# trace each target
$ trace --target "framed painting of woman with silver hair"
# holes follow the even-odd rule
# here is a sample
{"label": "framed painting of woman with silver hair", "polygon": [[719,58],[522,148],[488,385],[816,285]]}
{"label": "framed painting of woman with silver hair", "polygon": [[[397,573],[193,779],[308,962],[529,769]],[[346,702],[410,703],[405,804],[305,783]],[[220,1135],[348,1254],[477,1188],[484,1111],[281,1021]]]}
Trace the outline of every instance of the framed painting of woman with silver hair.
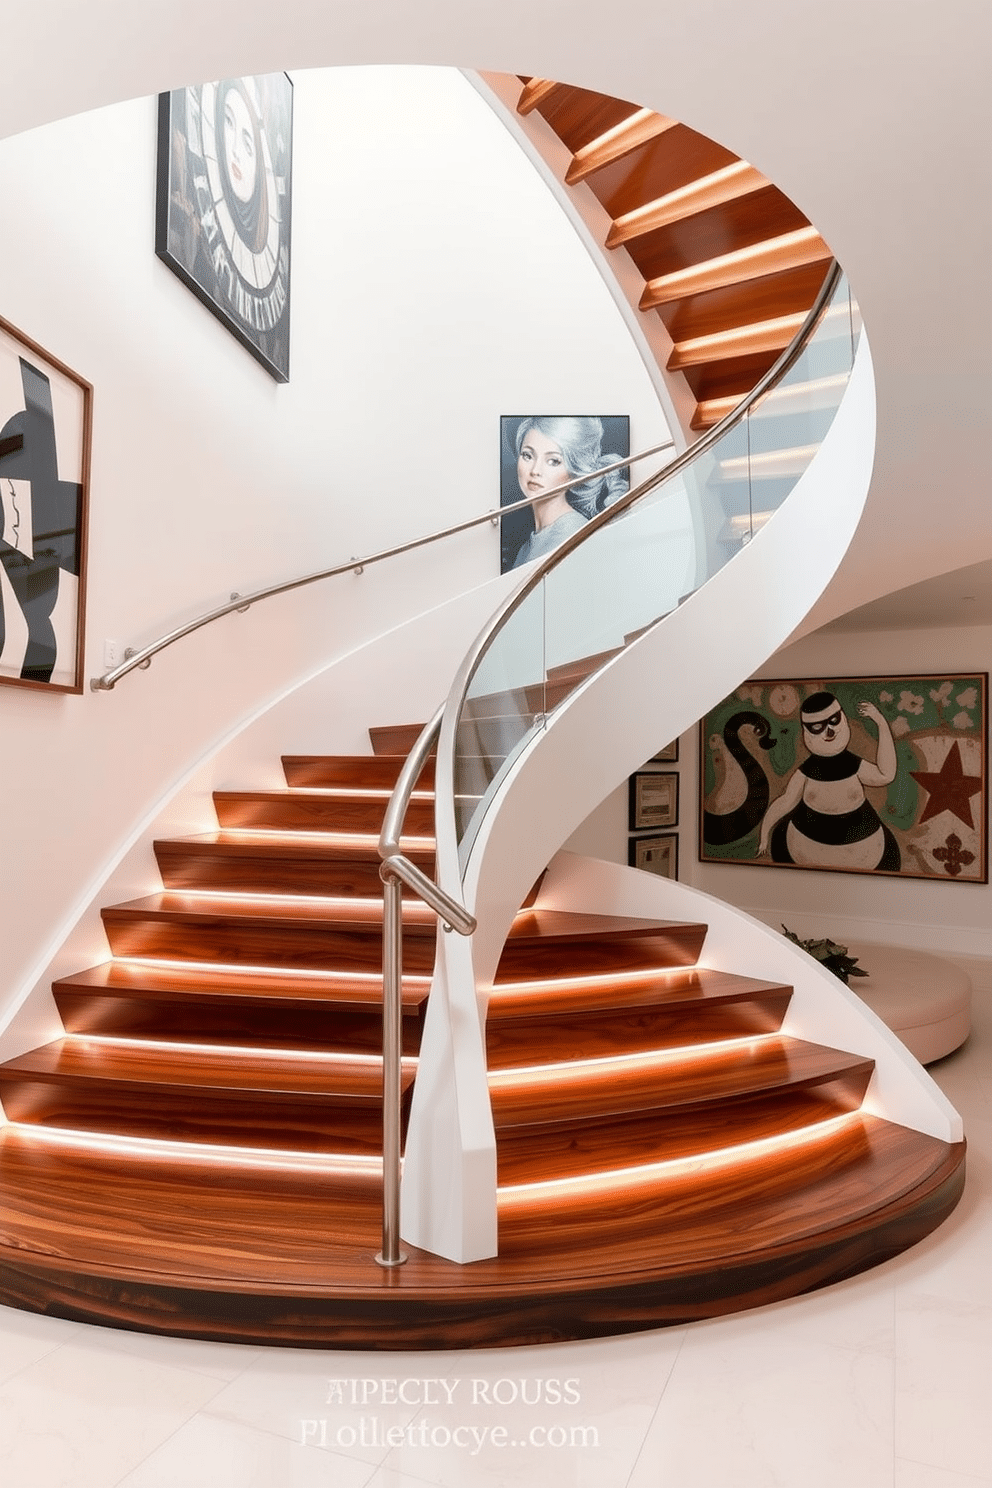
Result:
{"label": "framed painting of woman with silver hair", "polygon": [[[501,518],[501,573],[546,556],[629,489],[628,469],[603,474],[604,469],[630,453],[628,416],[518,415],[501,418],[501,508],[533,497],[531,505]],[[581,482],[565,492],[555,489],[579,477]]]}
{"label": "framed painting of woman with silver hair", "polygon": [[284,72],[205,83],[159,95],[156,253],[280,383],[289,379],[292,84]]}

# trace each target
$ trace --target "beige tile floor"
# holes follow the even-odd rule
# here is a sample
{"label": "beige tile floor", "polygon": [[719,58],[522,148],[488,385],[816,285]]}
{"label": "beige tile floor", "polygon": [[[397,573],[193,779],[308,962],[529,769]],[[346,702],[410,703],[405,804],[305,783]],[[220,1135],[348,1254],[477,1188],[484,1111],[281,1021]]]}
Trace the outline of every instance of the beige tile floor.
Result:
{"label": "beige tile floor", "polygon": [[971,1041],[931,1071],[964,1115],[970,1144],[968,1185],[962,1202],[947,1224],[915,1249],[874,1271],[810,1296],[713,1322],[614,1339],[526,1349],[434,1354],[319,1352],[202,1344],[87,1327],[0,1308],[0,1482],[7,1488],[472,1488],[943,1488],[992,1488],[992,998],[979,1004]]}

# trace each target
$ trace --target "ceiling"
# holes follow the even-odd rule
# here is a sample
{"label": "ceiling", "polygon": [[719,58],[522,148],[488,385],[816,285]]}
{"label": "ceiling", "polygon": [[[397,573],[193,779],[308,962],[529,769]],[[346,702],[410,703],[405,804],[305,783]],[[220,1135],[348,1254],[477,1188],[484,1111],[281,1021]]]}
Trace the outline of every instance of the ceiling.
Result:
{"label": "ceiling", "polygon": [[833,633],[983,626],[992,627],[992,560],[987,560],[904,587],[849,611],[820,628],[820,633]]}
{"label": "ceiling", "polygon": [[[988,618],[992,509],[989,499],[989,409],[992,405],[992,193],[989,189],[989,141],[992,137],[992,6],[985,0],[834,1],[827,11],[786,0],[707,0],[678,6],[611,0],[608,19],[599,0],[502,0],[498,6],[466,5],[463,0],[281,1],[276,13],[262,0],[183,0],[32,0],[31,5],[5,6],[4,39],[8,54],[19,59],[0,91],[0,135],[125,98],[152,94],[199,79],[314,66],[410,62],[559,78],[649,106],[727,144],[777,183],[816,225],[850,275],[861,307],[873,358],[878,404],[875,470],[862,522],[840,570],[803,625],[804,634],[831,622],[845,627],[971,623],[964,615]],[[342,231],[348,230],[348,203],[342,203]]]}

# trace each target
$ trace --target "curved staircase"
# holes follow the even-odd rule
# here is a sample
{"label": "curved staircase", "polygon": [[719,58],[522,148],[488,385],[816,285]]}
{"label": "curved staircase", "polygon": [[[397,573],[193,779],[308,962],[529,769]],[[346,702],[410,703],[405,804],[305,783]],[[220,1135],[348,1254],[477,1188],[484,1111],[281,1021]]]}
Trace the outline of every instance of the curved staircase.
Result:
{"label": "curved staircase", "polygon": [[632,306],[660,333],[649,334],[688,430],[706,430],[730,412],[768,370],[799,329],[822,284],[833,254],[797,205],[749,163],[690,127],[633,103],[559,81],[485,73],[485,85],[517,116],[518,124],[578,208],[608,261],[622,249],[634,269],[629,277]]}
{"label": "curved staircase", "polygon": [[[103,912],[113,960],[54,985],[66,1037],[0,1067],[0,1301],[81,1320],[213,1339],[344,1347],[422,1348],[533,1342],[654,1327],[771,1301],[849,1275],[914,1243],[954,1207],[963,1181],[963,1143],[946,1143],[880,1120],[861,1109],[872,1060],[782,1036],[789,986],[705,969],[705,925],[559,912],[531,903],[517,915],[497,972],[486,1032],[497,1146],[500,1256],[463,1267],[416,1250],[398,1271],[380,1270],[381,990],[376,830],[403,756],[285,759],[286,790],[217,794],[218,832],[156,845],[164,891]],[[403,995],[405,1099],[413,1082],[434,949],[434,927],[418,903],[405,905],[407,956]],[[431,765],[414,796],[415,826],[403,849],[430,869]],[[379,746],[394,747],[406,734],[384,730]]]}

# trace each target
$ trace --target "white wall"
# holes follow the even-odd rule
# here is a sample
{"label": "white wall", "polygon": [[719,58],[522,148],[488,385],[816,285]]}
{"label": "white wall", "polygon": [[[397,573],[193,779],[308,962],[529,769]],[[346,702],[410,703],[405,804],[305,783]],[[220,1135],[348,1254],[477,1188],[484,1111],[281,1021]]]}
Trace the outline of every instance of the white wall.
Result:
{"label": "white wall", "polygon": [[[95,387],[86,676],[102,671],[104,638],[139,644],[229,596],[409,538],[497,504],[499,415],[519,411],[630,411],[632,439],[645,445],[667,437],[650,384],[607,292],[545,188],[466,80],[451,70],[355,68],[295,75],[292,382],[279,388],[153,254],[155,102],[141,99],[0,143],[4,315]],[[58,696],[0,686],[0,772],[5,783],[2,1007],[12,1005],[51,956],[138,824],[230,731],[334,657],[498,571],[497,532],[487,525],[432,559],[412,558],[280,599],[186,640],[108,695]],[[327,748],[351,742],[355,722],[344,707],[326,715]]]}
{"label": "white wall", "polygon": [[[791,870],[787,868],[748,868],[697,862],[699,733],[696,727],[681,738],[678,769],[681,779],[680,878],[776,926],[783,921],[802,935],[830,934],[836,937],[903,944],[964,958],[981,958],[987,964],[969,966],[977,986],[992,985],[992,885]],[[988,627],[950,628],[936,626],[916,631],[841,632],[824,629],[780,650],[755,675],[770,678],[988,671],[992,669],[992,631]],[[622,789],[601,806],[568,843],[571,849],[626,862],[626,789]]]}

